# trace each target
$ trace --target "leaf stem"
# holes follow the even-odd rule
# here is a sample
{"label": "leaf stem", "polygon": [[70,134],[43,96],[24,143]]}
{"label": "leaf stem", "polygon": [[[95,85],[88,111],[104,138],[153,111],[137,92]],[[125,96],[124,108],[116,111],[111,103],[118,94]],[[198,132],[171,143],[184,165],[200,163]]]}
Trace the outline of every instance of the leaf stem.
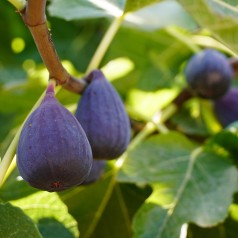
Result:
{"label": "leaf stem", "polygon": [[121,16],[116,18],[115,18],[108,29],[100,43],[87,68],[86,73],[87,74],[91,71],[98,68],[100,64],[113,39],[122,23],[124,19],[124,15]]}
{"label": "leaf stem", "polygon": [[112,174],[112,178],[107,188],[107,190],[105,194],[104,195],[102,202],[101,202],[96,214],[94,217],[94,219],[92,220],[88,230],[87,231],[84,236],[84,238],[88,238],[91,237],[92,234],[97,225],[99,220],[103,213],[109,201],[115,185],[115,174]]}

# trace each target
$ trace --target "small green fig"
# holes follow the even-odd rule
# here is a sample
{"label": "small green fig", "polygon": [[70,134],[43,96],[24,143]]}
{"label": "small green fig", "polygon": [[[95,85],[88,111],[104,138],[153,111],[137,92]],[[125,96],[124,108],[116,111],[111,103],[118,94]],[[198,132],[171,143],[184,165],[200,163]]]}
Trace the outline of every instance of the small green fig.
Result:
{"label": "small green fig", "polygon": [[130,140],[130,122],[122,101],[119,95],[100,70],[93,70],[86,78],[89,83],[80,100],[75,115],[82,126],[87,136],[92,149],[93,157],[95,159],[113,159],[119,157],[126,149]]}
{"label": "small green fig", "polygon": [[17,151],[17,166],[21,177],[32,186],[39,189],[49,191],[61,191],[80,184],[85,180],[89,173],[92,165],[92,153],[91,148],[84,131],[75,117],[57,101],[54,95],[54,84],[50,82],[44,98],[40,105],[29,117],[25,123],[20,135]]}

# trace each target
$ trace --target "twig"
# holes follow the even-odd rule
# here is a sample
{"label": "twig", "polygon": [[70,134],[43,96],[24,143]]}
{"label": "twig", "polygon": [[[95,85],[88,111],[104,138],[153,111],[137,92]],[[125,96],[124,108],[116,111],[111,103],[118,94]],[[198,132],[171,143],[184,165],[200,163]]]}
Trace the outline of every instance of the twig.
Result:
{"label": "twig", "polygon": [[59,58],[55,48],[49,31],[47,26],[45,12],[46,0],[28,0],[26,7],[20,11],[20,13],[24,22],[29,29],[32,35],[39,52],[43,61],[49,72],[49,78],[56,80],[57,84],[59,84],[66,89],[76,93],[81,93],[85,89],[86,83],[82,80],[80,80],[75,77],[71,76],[63,66]]}

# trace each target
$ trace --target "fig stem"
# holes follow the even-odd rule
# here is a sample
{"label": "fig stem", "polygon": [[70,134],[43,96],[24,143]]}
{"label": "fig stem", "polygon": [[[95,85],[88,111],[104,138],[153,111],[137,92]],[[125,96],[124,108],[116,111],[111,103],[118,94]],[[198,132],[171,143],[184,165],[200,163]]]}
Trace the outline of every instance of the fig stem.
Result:
{"label": "fig stem", "polygon": [[121,25],[124,19],[124,15],[121,15],[121,16],[114,19],[108,29],[96,50],[87,68],[86,73],[87,74],[93,70],[98,68],[100,64],[113,39]]}
{"label": "fig stem", "polygon": [[54,91],[55,91],[56,81],[54,79],[50,79],[48,83],[48,88],[47,86],[46,94],[49,93],[55,94]]}

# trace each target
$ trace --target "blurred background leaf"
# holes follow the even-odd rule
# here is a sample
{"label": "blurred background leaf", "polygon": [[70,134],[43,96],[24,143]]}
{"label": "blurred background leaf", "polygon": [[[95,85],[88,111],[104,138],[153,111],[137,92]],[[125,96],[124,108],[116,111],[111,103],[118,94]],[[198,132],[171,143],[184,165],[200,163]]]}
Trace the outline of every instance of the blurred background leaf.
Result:
{"label": "blurred background leaf", "polygon": [[213,226],[222,221],[226,218],[233,194],[237,189],[237,171],[226,154],[214,149],[206,150],[196,149],[196,145],[192,143],[185,137],[180,134],[171,132],[166,134],[151,137],[130,151],[126,160],[118,177],[119,181],[126,182],[131,182],[139,184],[152,184],[153,192],[141,207],[134,218],[134,227],[135,237],[169,237],[174,238],[179,237],[182,225],[189,222],[193,222],[203,227],[208,227]]}

